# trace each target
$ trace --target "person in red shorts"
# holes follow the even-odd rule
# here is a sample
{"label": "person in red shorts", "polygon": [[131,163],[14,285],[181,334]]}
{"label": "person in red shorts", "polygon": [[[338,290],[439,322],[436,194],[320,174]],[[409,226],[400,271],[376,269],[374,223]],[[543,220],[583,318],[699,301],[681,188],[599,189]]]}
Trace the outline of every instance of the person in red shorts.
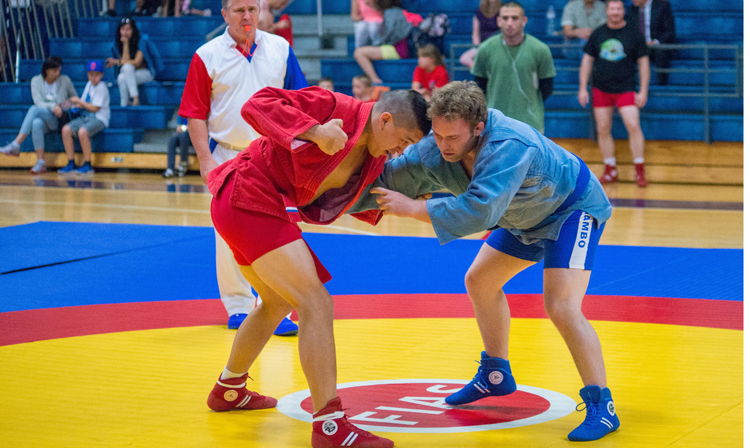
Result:
{"label": "person in red shorts", "polygon": [[[593,32],[584,48],[584,53],[580,68],[578,101],[585,108],[589,101],[588,81],[593,69],[593,79],[592,100],[600,149],[605,163],[605,172],[599,180],[604,184],[618,181],[614,142],[611,131],[614,108],[617,107],[629,136],[630,147],[636,172],[636,182],[639,187],[646,187],[648,183],[645,175],[644,154],[644,138],[640,124],[639,109],[645,106],[648,96],[650,73],[648,50],[645,39],[636,26],[629,24],[624,20],[625,8],[622,0],[607,0],[607,23]],[[640,79],[640,90],[636,93],[636,71]]]}
{"label": "person in red shorts", "polygon": [[428,44],[418,49],[418,64],[413,73],[412,89],[418,91],[429,102],[435,89],[444,86],[450,81],[442,55],[434,44]]}
{"label": "person in red shorts", "polygon": [[[336,392],[336,361],[333,331],[333,301],[323,284],[332,278],[303,239],[299,227],[290,221],[285,208],[285,200],[297,206],[300,218],[307,223],[329,224],[346,212],[362,193],[381,173],[388,155],[400,154],[409,145],[417,142],[430,131],[431,124],[426,114],[426,102],[416,91],[389,91],[378,103],[364,103],[351,97],[315,86],[295,91],[267,87],[259,91],[242,107],[242,118],[263,136],[234,158],[209,173],[208,186],[214,196],[211,207],[212,220],[217,230],[230,246],[244,276],[263,298],[263,302],[251,312],[239,328],[225,369],[209,396],[207,405],[215,411],[271,408],[277,400],[246,390],[247,372],[283,318],[294,308],[299,315],[299,350],[301,364],[309,385],[314,409],[312,443],[313,448],[340,446],[383,448],[393,446],[393,442],[357,428],[348,422]],[[376,223],[376,213],[356,217]]]}

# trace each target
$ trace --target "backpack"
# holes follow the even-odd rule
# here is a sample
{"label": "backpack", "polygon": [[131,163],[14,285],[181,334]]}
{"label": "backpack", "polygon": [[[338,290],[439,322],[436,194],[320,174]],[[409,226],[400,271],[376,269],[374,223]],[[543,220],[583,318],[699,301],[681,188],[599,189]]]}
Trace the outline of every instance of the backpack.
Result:
{"label": "backpack", "polygon": [[418,27],[414,27],[411,37],[415,48],[416,49],[427,44],[434,44],[442,54],[446,54],[444,46],[444,37],[451,32],[450,21],[446,14],[442,13],[438,14],[430,13],[430,15],[421,22]]}

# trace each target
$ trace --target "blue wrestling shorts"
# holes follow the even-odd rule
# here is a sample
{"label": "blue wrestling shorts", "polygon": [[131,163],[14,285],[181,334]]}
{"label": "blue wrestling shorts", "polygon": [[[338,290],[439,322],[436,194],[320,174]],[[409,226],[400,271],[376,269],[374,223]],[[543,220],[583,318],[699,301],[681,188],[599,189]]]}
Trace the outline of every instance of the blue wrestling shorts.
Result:
{"label": "blue wrestling shorts", "polygon": [[593,266],[596,249],[602,232],[606,223],[596,228],[594,219],[587,213],[577,210],[564,222],[557,240],[541,240],[529,245],[524,244],[506,229],[499,229],[492,232],[486,242],[491,247],[508,255],[525,260],[537,262],[544,259],[544,268],[563,268],[591,270]]}

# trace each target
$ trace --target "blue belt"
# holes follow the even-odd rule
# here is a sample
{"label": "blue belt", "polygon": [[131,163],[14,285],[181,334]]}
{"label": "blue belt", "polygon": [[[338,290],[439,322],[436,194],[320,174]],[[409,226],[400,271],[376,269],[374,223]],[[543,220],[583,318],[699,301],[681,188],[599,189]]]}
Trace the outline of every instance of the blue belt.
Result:
{"label": "blue belt", "polygon": [[577,155],[573,154],[580,163],[580,169],[573,192],[571,192],[562,204],[557,208],[553,214],[560,212],[568,208],[579,199],[580,199],[586,189],[590,180],[590,171],[585,163]]}

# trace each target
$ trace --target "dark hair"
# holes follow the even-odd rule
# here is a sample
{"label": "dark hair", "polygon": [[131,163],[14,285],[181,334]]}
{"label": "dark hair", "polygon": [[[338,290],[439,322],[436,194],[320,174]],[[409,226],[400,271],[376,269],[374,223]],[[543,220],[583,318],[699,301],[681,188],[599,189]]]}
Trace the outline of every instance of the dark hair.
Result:
{"label": "dark hair", "polygon": [[43,62],[41,69],[41,74],[44,79],[47,75],[47,70],[51,69],[55,69],[60,67],[64,64],[61,58],[57,56],[51,55]]}
{"label": "dark hair", "polygon": [[525,16],[525,10],[524,8],[519,2],[515,1],[509,1],[502,4],[501,8],[514,7],[520,8],[524,13]]}
{"label": "dark hair", "polygon": [[415,124],[425,136],[430,133],[431,127],[431,121],[427,115],[427,103],[420,93],[413,90],[397,90],[384,93],[381,99],[377,102],[375,107],[379,113],[388,112],[394,117],[394,125],[403,128]]}
{"label": "dark hair", "polygon": [[402,4],[401,0],[374,0],[373,5],[373,9],[374,9],[382,13],[388,9],[393,7],[397,7],[402,8]]}
{"label": "dark hair", "polygon": [[129,24],[132,29],[132,33],[131,37],[129,41],[129,47],[130,59],[135,59],[140,39],[140,35],[137,27],[135,23],[131,18],[127,17],[123,17],[120,21],[116,30],[115,37],[115,44],[119,53],[122,58],[123,45],[120,39],[120,30],[124,25]]}

